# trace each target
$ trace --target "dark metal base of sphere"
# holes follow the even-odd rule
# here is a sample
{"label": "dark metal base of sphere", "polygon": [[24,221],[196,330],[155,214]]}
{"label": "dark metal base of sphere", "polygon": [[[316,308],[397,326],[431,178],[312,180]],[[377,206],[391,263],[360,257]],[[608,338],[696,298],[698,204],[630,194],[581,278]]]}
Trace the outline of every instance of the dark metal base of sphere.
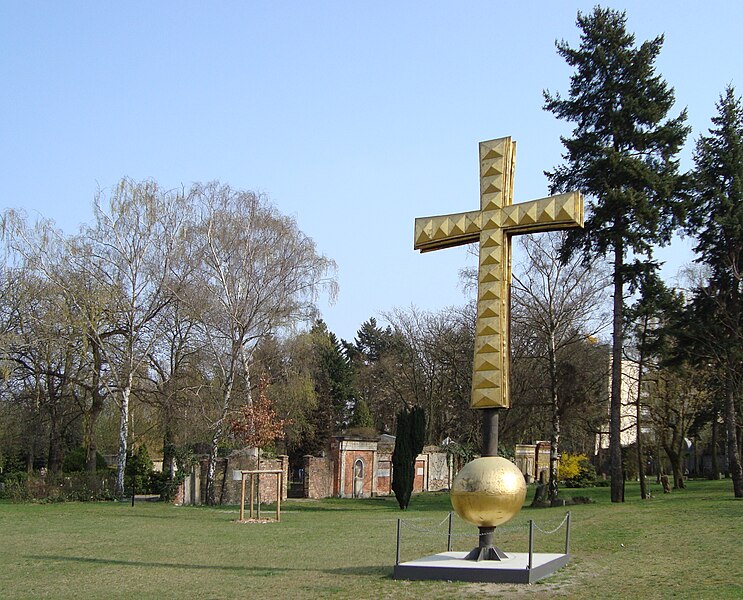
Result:
{"label": "dark metal base of sphere", "polygon": [[494,546],[490,546],[486,547],[476,547],[465,556],[465,560],[470,560],[478,562],[481,561],[498,561],[507,560],[509,557],[500,549]]}
{"label": "dark metal base of sphere", "polygon": [[479,545],[465,556],[465,560],[480,561],[501,561],[509,558],[505,553],[493,544],[494,539],[495,527],[479,527]]}

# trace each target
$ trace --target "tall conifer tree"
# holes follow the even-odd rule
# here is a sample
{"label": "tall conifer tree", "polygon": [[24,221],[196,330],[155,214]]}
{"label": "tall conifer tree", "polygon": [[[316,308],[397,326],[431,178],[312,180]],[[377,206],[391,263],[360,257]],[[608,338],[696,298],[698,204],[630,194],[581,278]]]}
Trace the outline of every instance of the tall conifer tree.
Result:
{"label": "tall conifer tree", "polygon": [[652,260],[652,247],[670,242],[681,204],[677,199],[684,179],[679,176],[676,156],[688,133],[685,110],[675,118],[666,118],[674,103],[674,92],[653,68],[663,42],[663,35],[635,46],[635,36],[626,30],[626,13],[597,7],[589,14],[578,13],[577,24],[581,31],[581,45],[574,49],[564,40],[556,44],[558,52],[574,70],[567,99],[545,90],[545,108],[560,118],[575,123],[571,137],[562,137],[564,164],[547,173],[553,193],[577,188],[587,195],[588,211],[584,229],[571,231],[563,249],[566,257],[581,251],[587,260],[608,256],[613,260],[613,334],[610,421],[611,500],[615,502],[623,500],[622,463],[620,436],[624,294],[627,285],[633,285],[640,274],[658,267]]}
{"label": "tall conifer tree", "polygon": [[730,85],[717,103],[718,115],[712,118],[713,128],[708,136],[700,136],[695,150],[694,203],[690,210],[688,232],[698,240],[695,250],[699,255],[697,261],[709,266],[710,278],[707,287],[697,290],[694,304],[706,312],[705,325],[698,349],[716,362],[720,372],[724,373],[725,417],[729,466],[732,476],[735,497],[743,497],[743,473],[739,448],[737,414],[736,404],[739,400],[743,383],[743,257],[743,105]]}

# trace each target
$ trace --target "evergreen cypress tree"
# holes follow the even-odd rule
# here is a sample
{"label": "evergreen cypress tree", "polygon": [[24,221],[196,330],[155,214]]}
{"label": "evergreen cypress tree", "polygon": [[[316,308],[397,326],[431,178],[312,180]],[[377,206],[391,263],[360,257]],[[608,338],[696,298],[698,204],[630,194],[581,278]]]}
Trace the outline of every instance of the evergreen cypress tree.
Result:
{"label": "evergreen cypress tree", "polygon": [[580,47],[574,50],[565,40],[557,43],[557,51],[575,71],[571,78],[569,98],[545,91],[545,107],[559,118],[576,123],[571,138],[561,138],[565,147],[564,164],[547,173],[553,193],[577,189],[586,194],[588,207],[585,229],[570,231],[563,249],[565,258],[580,251],[588,261],[608,255],[613,261],[613,333],[610,423],[611,498],[614,503],[622,500],[622,460],[620,433],[624,296],[625,285],[633,285],[638,277],[659,267],[652,259],[653,246],[669,243],[683,205],[679,198],[685,179],[678,174],[677,155],[688,133],[685,110],[676,118],[666,119],[674,103],[674,92],[654,70],[654,63],[662,47],[663,35],[635,46],[635,36],[626,31],[626,13],[597,7],[589,14],[578,13],[577,24],[582,31]]}
{"label": "evergreen cypress tree", "polygon": [[737,417],[743,361],[743,106],[740,98],[736,98],[733,87],[729,86],[717,104],[718,115],[711,119],[716,128],[710,129],[710,136],[700,136],[695,150],[694,201],[689,212],[688,233],[699,240],[694,250],[700,255],[697,261],[708,266],[711,275],[707,286],[696,291],[695,306],[706,311],[704,335],[700,340],[700,350],[713,361],[724,375],[725,416],[729,465],[732,476],[735,497],[743,497],[743,474],[739,449]]}
{"label": "evergreen cypress tree", "polygon": [[352,418],[350,424],[350,428],[371,429],[375,427],[373,418],[365,401],[359,398],[356,401]]}
{"label": "evergreen cypress tree", "polygon": [[421,407],[414,407],[410,409],[404,409],[397,414],[397,423],[395,447],[392,456],[393,475],[392,480],[392,488],[401,509],[406,509],[409,503],[413,488],[415,475],[415,462],[416,458],[423,448],[425,437],[425,410]]}

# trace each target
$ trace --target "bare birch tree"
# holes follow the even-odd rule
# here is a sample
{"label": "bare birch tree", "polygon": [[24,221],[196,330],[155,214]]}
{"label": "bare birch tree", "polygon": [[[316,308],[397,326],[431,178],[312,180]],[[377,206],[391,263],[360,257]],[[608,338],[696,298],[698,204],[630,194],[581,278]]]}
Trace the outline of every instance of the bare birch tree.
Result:
{"label": "bare birch tree", "polygon": [[147,181],[140,183],[124,179],[108,193],[100,192],[94,202],[94,224],[81,229],[80,236],[66,237],[49,223],[41,223],[31,230],[18,218],[14,232],[16,246],[32,268],[37,270],[60,290],[86,323],[86,334],[99,361],[96,366],[109,374],[101,383],[112,397],[116,397],[120,415],[116,495],[123,495],[129,432],[129,406],[135,374],[146,364],[148,351],[158,334],[158,315],[171,299],[172,261],[181,239],[188,212],[183,194],[162,191],[155,182]]}
{"label": "bare birch tree", "polygon": [[241,402],[250,405],[250,373],[253,351],[259,341],[278,329],[314,315],[317,296],[323,289],[335,294],[334,262],[317,252],[313,240],[300,231],[293,219],[283,215],[264,197],[251,192],[238,191],[217,183],[193,186],[191,196],[198,208],[198,221],[189,238],[198,266],[191,291],[182,296],[198,317],[219,375],[220,403],[213,422],[207,478],[207,501],[214,504],[214,479],[218,446],[223,436],[227,419],[233,406],[233,396],[238,378],[245,395]]}
{"label": "bare birch tree", "polygon": [[104,345],[108,352],[107,361],[115,376],[120,415],[116,489],[118,496],[123,494],[129,431],[129,406],[134,379],[137,373],[147,365],[149,351],[157,341],[163,322],[157,318],[164,307],[171,301],[173,288],[178,286],[172,279],[174,272],[172,268],[178,248],[183,239],[184,228],[188,223],[185,199],[182,194],[162,191],[156,183],[149,181],[138,183],[123,179],[107,198],[100,194],[94,205],[95,224],[85,232],[90,244],[90,253],[81,266],[90,269],[94,279],[103,283],[105,287],[117,290],[118,294],[113,295],[112,315],[118,334],[108,340],[114,343]]}

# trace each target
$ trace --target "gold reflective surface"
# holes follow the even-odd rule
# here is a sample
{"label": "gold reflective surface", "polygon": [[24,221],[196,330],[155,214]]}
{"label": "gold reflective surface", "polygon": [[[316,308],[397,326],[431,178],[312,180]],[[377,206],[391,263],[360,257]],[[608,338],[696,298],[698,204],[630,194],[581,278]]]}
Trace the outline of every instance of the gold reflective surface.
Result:
{"label": "gold reflective surface", "polygon": [[480,210],[433,217],[415,219],[414,248],[425,252],[479,241],[478,301],[471,406],[475,408],[508,408],[510,404],[508,385],[510,368],[509,343],[509,326],[511,266],[511,235],[561,229],[583,227],[583,198],[577,191],[513,205],[513,183],[516,144],[509,136],[480,143]]}
{"label": "gold reflective surface", "polygon": [[458,474],[452,483],[451,500],[453,508],[462,519],[479,527],[493,527],[508,521],[520,511],[526,496],[526,485],[523,475],[515,465],[503,457],[482,457],[469,462]]}

